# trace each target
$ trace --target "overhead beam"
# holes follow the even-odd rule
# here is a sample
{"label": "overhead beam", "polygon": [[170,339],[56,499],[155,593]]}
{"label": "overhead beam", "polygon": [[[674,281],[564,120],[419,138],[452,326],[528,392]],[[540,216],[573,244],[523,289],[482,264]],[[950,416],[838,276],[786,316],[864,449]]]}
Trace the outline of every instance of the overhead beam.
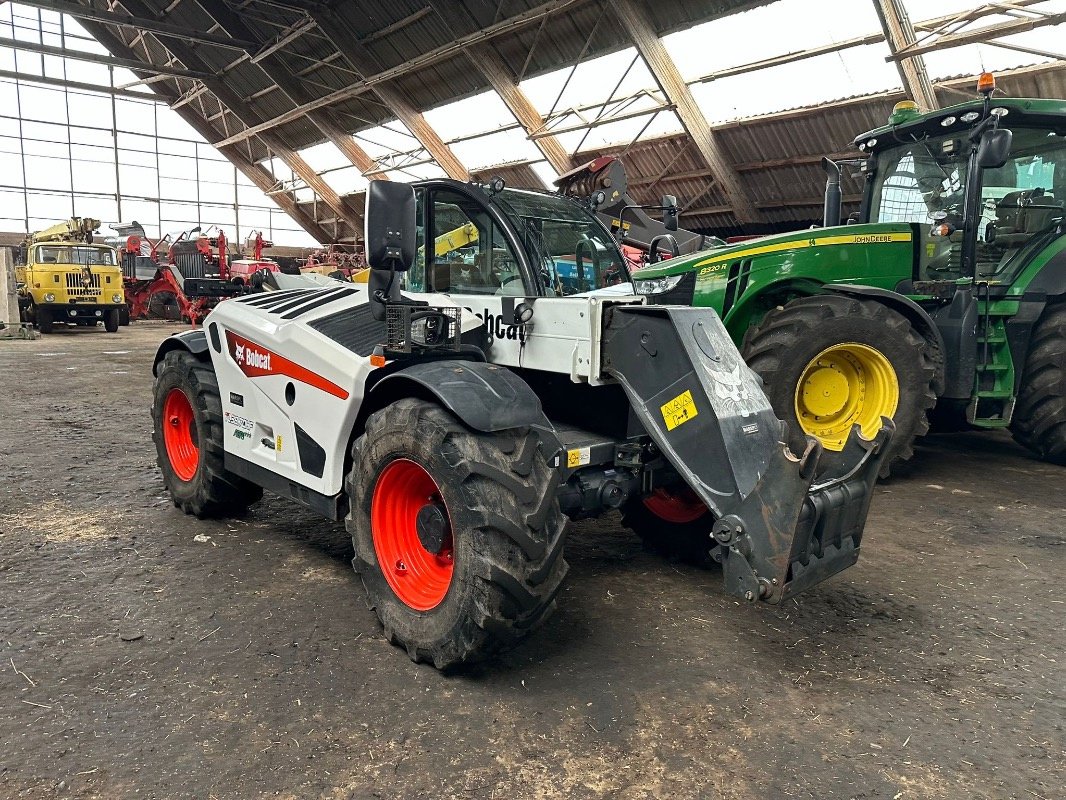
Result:
{"label": "overhead beam", "polygon": [[[274,192],[277,181],[264,167],[248,158],[237,148],[220,148],[220,152],[227,160],[316,240],[324,244],[332,241],[333,235],[315,219],[301,208],[293,194]],[[124,40],[105,26],[88,20],[86,27],[100,43],[112,53],[121,52],[133,54]],[[220,137],[220,133],[201,116],[187,107],[179,107],[174,109],[178,115],[209,143],[215,143]],[[156,96],[173,107],[179,96],[168,87],[156,86],[154,90]]]}
{"label": "overhead beam", "polygon": [[101,87],[100,85],[67,80],[18,71],[0,70],[0,78],[57,87],[74,89],[81,91],[106,94],[149,102],[162,102],[159,98],[151,94],[135,92],[116,88]]}
{"label": "overhead beam", "polygon": [[[226,140],[224,144],[232,144],[303,117],[308,111],[323,108],[368,93],[381,84],[410,74],[438,62],[457,55],[472,45],[485,42],[503,34],[514,32],[562,10],[589,1],[585,0],[551,0],[437,48],[412,57],[399,65],[377,73],[370,72],[362,80],[354,82],[349,86],[332,92],[311,102],[295,108],[247,130],[233,135]],[[358,38],[345,39],[339,35],[331,36],[328,22],[324,23],[319,20],[330,11],[322,6],[316,18],[322,31],[338,50],[346,55]],[[308,5],[307,12],[311,13],[312,7]]]}
{"label": "overhead beam", "polygon": [[194,71],[174,66],[149,64],[140,60],[120,58],[82,51],[6,38],[0,38],[0,46],[22,51],[65,58],[132,70],[140,70],[153,74],[198,79],[212,76],[211,73]]}
{"label": "overhead beam", "polygon": [[[345,131],[335,122],[330,114],[323,110],[312,110],[307,113],[307,117],[322,133],[362,174],[371,179],[389,179],[376,171],[378,166],[372,157]],[[277,51],[260,50],[258,56],[251,59],[278,88],[297,106],[308,103],[311,99],[300,78],[291,72],[281,60],[273,57]],[[255,35],[238,15],[222,3],[210,3],[205,0],[197,0],[198,4],[215,22],[224,31],[236,37],[254,39]],[[310,17],[306,17],[306,24],[293,29],[302,33],[317,23]]]}
{"label": "overhead beam", "polygon": [[[298,177],[319,196],[328,207],[339,217],[354,217],[353,213],[330,186],[300,157],[279,137],[272,133],[260,136],[261,141]],[[205,87],[245,126],[253,125],[261,121],[262,117],[244,101],[242,97],[221,79],[211,78],[202,80]],[[175,40],[164,44],[170,53],[189,68],[207,70],[207,65],[193,48],[185,43]],[[123,4],[127,9],[147,16],[151,14],[151,8],[141,0],[123,0]]]}
{"label": "overhead beam", "polygon": [[[374,91],[385,105],[425,149],[450,178],[468,182],[471,177],[468,170],[420,112],[397,90],[385,82],[380,82],[374,85]],[[358,33],[339,15],[331,8],[327,7],[308,12],[328,39],[346,58],[356,70],[365,76],[378,72],[368,51],[359,42]]]}
{"label": "overhead beam", "polygon": [[[934,41],[926,44],[913,44],[903,48],[890,59],[912,59],[928,52],[944,50],[969,44],[985,42],[995,39],[1029,31],[1042,27],[1058,25],[1066,21],[1066,13],[1042,15],[1038,17],[982,27],[978,29],[947,34],[936,37]],[[1010,4],[1004,4],[1007,9]]]}
{"label": "overhead beam", "polygon": [[77,18],[119,27],[127,28],[169,38],[246,52],[255,50],[257,46],[254,42],[238,40],[226,36],[207,33],[180,25],[168,23],[149,16],[137,16],[119,13],[64,0],[19,0],[19,4],[64,14]]}
{"label": "overhead beam", "polygon": [[714,173],[718,186],[734,209],[735,216],[741,225],[759,224],[763,219],[743,188],[741,179],[724,153],[715,135],[662,41],[657,35],[643,8],[631,0],[614,0],[611,5],[616,15],[648,67],[667,101],[675,106],[677,116],[707,165]]}
{"label": "overhead beam", "polygon": [[562,175],[574,166],[567,151],[555,135],[549,133],[533,138],[536,133],[544,130],[546,122],[527,95],[519,86],[511,71],[491,45],[472,46],[466,52],[469,60],[484,76],[555,171]]}
{"label": "overhead beam", "polygon": [[[938,108],[938,102],[922,55],[910,52],[916,41],[915,31],[901,0],[873,0],[891,54],[895,62],[905,89],[913,101],[918,104],[920,110],[927,112]],[[902,52],[908,52],[908,56],[902,56]]]}

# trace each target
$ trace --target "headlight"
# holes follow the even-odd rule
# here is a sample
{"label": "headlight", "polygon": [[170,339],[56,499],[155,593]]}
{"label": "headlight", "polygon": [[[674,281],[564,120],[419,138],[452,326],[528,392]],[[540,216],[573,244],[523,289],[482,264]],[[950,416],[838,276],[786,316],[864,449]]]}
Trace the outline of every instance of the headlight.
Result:
{"label": "headlight", "polygon": [[653,295],[665,293],[676,287],[685,275],[683,274],[646,279],[634,279],[633,283],[635,293],[639,295]]}
{"label": "headlight", "polygon": [[46,293],[44,296],[44,302],[49,303],[54,302],[56,298],[54,293]]}
{"label": "headlight", "polygon": [[122,302],[122,295],[118,293],[112,294],[112,302],[117,304]]}

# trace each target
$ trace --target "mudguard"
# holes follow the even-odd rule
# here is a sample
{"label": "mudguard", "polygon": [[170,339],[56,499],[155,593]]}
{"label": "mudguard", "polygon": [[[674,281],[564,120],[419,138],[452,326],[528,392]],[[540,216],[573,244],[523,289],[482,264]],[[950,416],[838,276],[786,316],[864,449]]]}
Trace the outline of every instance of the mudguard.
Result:
{"label": "mudguard", "polygon": [[539,398],[523,380],[506,367],[474,361],[437,360],[413,364],[392,373],[376,383],[370,395],[370,405],[377,407],[382,396],[410,396],[413,384],[423,394],[429,394],[470,428],[483,432],[494,432],[523,427],[530,427],[549,432],[553,428],[544,413]]}
{"label": "mudguard", "polygon": [[172,335],[163,340],[157,349],[153,363],[153,374],[156,374],[156,370],[168,352],[175,350],[184,350],[193,354],[202,360],[209,360],[208,350],[209,346],[206,333],[203,329],[194,329],[180,332]]}
{"label": "mudguard", "polygon": [[639,420],[667,460],[717,517],[712,534],[724,552],[724,573],[727,591],[746,599],[777,603],[855,563],[880,463],[894,426],[887,418],[874,441],[864,440],[855,427],[844,448],[856,466],[849,474],[814,486],[821,446],[809,436],[806,451],[798,458],[788,450],[783,423],[774,414],[757,375],[744,363],[717,315],[710,309],[655,306],[620,306],[610,309],[603,334],[603,368],[621,383]]}

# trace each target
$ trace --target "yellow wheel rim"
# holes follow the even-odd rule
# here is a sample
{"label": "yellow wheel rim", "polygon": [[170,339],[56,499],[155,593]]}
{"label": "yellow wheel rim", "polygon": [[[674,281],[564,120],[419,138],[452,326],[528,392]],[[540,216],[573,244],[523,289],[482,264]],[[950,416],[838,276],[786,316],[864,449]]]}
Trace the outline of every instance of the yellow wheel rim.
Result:
{"label": "yellow wheel rim", "polygon": [[899,401],[899,384],[894,368],[886,356],[874,348],[859,343],[844,343],[825,349],[809,362],[802,373],[795,393],[795,412],[802,430],[820,440],[826,450],[841,451],[853,425],[858,424],[864,437],[872,438],[880,428],[881,416],[894,417]]}

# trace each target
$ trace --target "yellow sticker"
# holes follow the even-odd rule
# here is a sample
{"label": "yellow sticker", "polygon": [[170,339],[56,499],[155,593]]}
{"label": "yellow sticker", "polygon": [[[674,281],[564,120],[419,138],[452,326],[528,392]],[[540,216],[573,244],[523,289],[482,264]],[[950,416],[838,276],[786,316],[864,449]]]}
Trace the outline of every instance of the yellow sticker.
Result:
{"label": "yellow sticker", "polygon": [[576,468],[590,463],[591,459],[591,447],[572,449],[567,451],[567,464],[568,468]]}
{"label": "yellow sticker", "polygon": [[279,452],[282,450],[282,436],[278,435],[276,438],[276,451]]}
{"label": "yellow sticker", "polygon": [[687,390],[660,407],[668,432],[697,416],[698,412],[690,390]]}

